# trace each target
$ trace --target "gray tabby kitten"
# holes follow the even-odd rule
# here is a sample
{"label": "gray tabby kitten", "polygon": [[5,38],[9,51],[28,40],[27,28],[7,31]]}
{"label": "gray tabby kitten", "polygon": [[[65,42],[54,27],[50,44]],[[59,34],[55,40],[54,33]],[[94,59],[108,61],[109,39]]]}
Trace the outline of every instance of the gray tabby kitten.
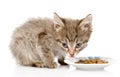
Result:
{"label": "gray tabby kitten", "polygon": [[57,63],[53,61],[55,57],[58,57],[58,62],[61,64],[66,64],[64,63],[64,59],[67,55],[67,57],[73,57],[79,53],[80,51],[86,47],[92,31],[92,26],[91,21],[92,23],[92,18],[91,14],[87,15],[85,18],[78,20],[77,18],[76,20],[74,19],[63,18],[54,13],[54,19],[44,18],[38,18],[32,19],[26,22],[21,26],[19,27],[14,31],[10,45],[10,48],[13,55],[16,59],[17,62],[22,65],[29,66],[44,67],[53,68],[57,67]]}

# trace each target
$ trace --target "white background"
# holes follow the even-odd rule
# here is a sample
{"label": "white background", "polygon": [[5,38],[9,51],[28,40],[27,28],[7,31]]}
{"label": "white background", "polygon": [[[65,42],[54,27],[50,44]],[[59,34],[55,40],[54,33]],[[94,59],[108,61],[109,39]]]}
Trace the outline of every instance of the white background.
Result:
{"label": "white background", "polygon": [[[0,0],[0,77],[36,77],[34,76],[41,77],[60,77],[71,77],[75,76],[77,77],[82,76],[86,77],[90,76],[97,77],[95,76],[110,77],[120,77],[119,70],[120,72],[120,53],[119,55],[120,49],[120,4],[119,0]],[[53,16],[53,12],[57,12],[61,17],[65,17],[77,19],[80,19],[84,17],[88,14],[92,14],[93,18],[93,32],[87,48],[82,51],[79,55],[80,56],[103,56],[110,57],[116,59],[116,63],[106,68],[105,70],[101,71],[86,71],[74,70],[71,72],[67,72],[69,68],[67,67],[60,67],[56,69],[45,69],[35,68],[25,67],[19,66],[15,64],[15,61],[11,54],[8,46],[10,41],[13,30],[28,19],[28,18],[35,17],[48,17],[52,18]]]}

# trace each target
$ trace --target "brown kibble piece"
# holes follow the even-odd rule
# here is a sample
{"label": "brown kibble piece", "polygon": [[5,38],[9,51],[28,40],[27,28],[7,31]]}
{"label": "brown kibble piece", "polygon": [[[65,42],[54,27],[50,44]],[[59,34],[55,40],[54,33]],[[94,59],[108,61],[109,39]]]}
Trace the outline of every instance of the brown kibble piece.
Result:
{"label": "brown kibble piece", "polygon": [[96,63],[96,60],[94,59],[91,60],[92,63]]}

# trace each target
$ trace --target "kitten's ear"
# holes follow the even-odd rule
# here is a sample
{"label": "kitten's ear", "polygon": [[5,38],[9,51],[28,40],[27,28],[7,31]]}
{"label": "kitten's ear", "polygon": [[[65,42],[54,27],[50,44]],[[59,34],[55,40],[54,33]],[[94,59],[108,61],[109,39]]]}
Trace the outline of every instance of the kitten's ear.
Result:
{"label": "kitten's ear", "polygon": [[87,31],[88,29],[92,29],[92,15],[90,14],[88,15],[83,19],[79,25],[79,26],[83,31]]}
{"label": "kitten's ear", "polygon": [[60,31],[64,25],[63,21],[62,20],[57,14],[57,13],[54,12],[54,28],[56,31]]}

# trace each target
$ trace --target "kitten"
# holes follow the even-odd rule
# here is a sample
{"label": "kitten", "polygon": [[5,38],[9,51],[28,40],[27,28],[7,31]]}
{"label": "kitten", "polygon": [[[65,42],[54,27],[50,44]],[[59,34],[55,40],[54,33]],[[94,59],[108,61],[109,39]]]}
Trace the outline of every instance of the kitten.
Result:
{"label": "kitten", "polygon": [[58,62],[61,64],[66,64],[64,63],[64,59],[67,55],[69,57],[73,57],[79,53],[80,51],[86,47],[92,31],[92,18],[91,14],[87,15],[85,18],[78,20],[79,19],[73,20],[74,19],[63,18],[54,13],[54,19],[44,18],[38,18],[32,19],[26,22],[21,26],[16,29],[13,34],[12,39],[10,44],[10,48],[13,55],[16,59],[17,62],[22,65],[29,66],[44,67],[53,68],[57,67],[57,63],[53,61],[56,56],[58,57]]}

